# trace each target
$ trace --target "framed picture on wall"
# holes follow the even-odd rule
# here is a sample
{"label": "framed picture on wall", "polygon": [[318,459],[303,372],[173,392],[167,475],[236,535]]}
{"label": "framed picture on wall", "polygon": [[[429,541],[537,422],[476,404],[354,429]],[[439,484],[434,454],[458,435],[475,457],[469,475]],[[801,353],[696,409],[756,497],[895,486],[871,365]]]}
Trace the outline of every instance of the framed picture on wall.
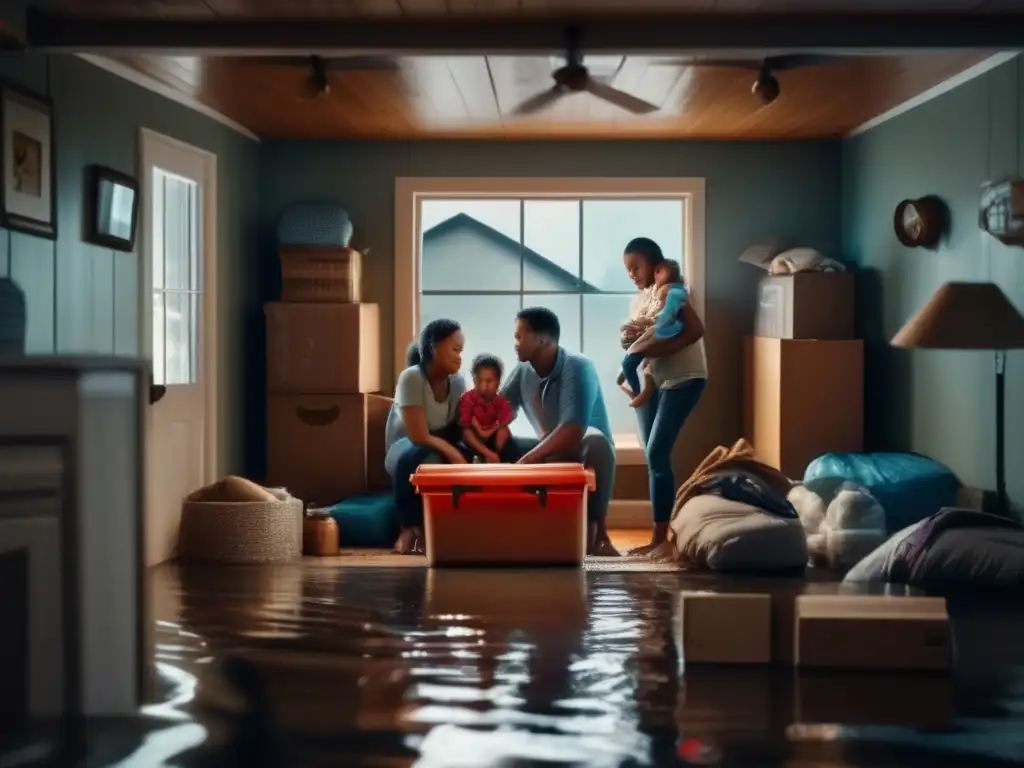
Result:
{"label": "framed picture on wall", "polygon": [[89,242],[118,250],[129,252],[134,251],[139,197],[139,184],[133,177],[110,168],[94,165],[88,168],[85,239]]}
{"label": "framed picture on wall", "polygon": [[0,186],[0,225],[9,229],[52,239],[57,237],[56,206],[56,175],[53,106],[50,99],[3,82],[0,86],[0,139],[2,146],[0,153],[0,168],[2,179]]}

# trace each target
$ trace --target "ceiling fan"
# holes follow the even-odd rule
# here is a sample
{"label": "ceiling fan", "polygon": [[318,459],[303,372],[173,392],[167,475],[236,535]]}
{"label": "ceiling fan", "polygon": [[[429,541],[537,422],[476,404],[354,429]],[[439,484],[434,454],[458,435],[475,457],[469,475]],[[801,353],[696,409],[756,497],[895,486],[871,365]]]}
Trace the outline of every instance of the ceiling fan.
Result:
{"label": "ceiling fan", "polygon": [[329,94],[330,90],[329,73],[341,71],[397,71],[401,69],[401,64],[393,58],[373,56],[357,56],[325,58],[317,55],[295,56],[245,57],[247,61],[269,66],[299,68],[309,70],[306,82],[307,94],[313,98]]}
{"label": "ceiling fan", "polygon": [[583,56],[579,47],[580,30],[575,27],[568,27],[565,31],[566,51],[565,56],[566,64],[552,72],[554,85],[519,104],[512,113],[516,115],[530,115],[542,111],[563,97],[572,93],[587,92],[596,97],[637,115],[649,114],[658,111],[659,107],[615,88],[592,77],[583,62]]}
{"label": "ceiling fan", "polygon": [[774,102],[781,93],[781,86],[773,74],[776,72],[834,64],[846,60],[844,56],[813,54],[785,54],[765,58],[761,60],[725,59],[704,59],[698,58],[666,60],[658,60],[652,63],[658,65],[684,67],[709,67],[743,69],[754,71],[757,73],[751,89],[752,94],[758,96],[765,105]]}

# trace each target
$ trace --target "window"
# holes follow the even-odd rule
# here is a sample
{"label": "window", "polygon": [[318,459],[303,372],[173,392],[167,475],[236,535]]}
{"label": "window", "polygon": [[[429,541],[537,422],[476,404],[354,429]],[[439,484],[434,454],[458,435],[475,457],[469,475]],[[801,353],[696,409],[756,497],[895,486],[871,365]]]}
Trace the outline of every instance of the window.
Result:
{"label": "window", "polygon": [[[500,356],[509,371],[514,366],[513,327],[515,314],[523,307],[544,306],[554,311],[562,322],[562,346],[585,353],[597,366],[621,461],[638,450],[633,412],[616,384],[623,354],[617,336],[636,291],[622,267],[622,246],[638,235],[654,238],[669,256],[679,259],[698,303],[703,279],[703,238],[697,230],[703,227],[703,182],[699,180],[592,180],[578,179],[444,180],[402,179],[397,186],[396,241],[412,246],[396,251],[396,351],[401,356],[423,323],[443,316],[458,320],[466,330],[465,372],[476,354],[487,352]],[[521,416],[513,426],[514,434],[531,435],[529,424]]]}
{"label": "window", "polygon": [[154,172],[152,201],[153,219],[153,322],[152,326],[153,376],[155,384],[171,385],[194,384],[197,380],[197,315],[202,292],[200,276],[199,227],[199,189],[196,182],[155,168]]}

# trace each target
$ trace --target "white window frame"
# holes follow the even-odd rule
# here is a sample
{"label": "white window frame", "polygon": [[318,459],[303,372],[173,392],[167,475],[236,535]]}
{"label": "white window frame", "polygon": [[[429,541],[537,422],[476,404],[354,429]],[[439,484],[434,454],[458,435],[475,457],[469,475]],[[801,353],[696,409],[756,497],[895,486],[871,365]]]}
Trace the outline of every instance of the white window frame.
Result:
{"label": "white window frame", "polygon": [[[442,198],[452,199],[509,198],[626,199],[679,200],[683,207],[684,270],[695,310],[704,319],[706,261],[705,250],[705,178],[435,178],[401,177],[395,181],[394,340],[395,379],[405,367],[405,349],[418,333],[420,286],[421,205],[424,200]],[[615,434],[617,462],[624,465],[644,465],[645,459],[637,435]]]}

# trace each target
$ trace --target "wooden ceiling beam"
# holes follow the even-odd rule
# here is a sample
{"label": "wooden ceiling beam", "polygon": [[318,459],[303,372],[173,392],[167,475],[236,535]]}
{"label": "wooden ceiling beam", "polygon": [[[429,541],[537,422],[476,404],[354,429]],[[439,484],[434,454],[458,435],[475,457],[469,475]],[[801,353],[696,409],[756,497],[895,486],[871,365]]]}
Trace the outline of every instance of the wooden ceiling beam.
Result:
{"label": "wooden ceiling beam", "polygon": [[31,47],[46,52],[107,54],[124,53],[158,53],[168,55],[232,55],[308,52],[346,52],[463,55],[557,53],[563,48],[563,30],[570,21],[580,26],[584,51],[650,55],[723,50],[789,50],[798,49],[889,52],[963,49],[998,50],[1024,49],[1024,12],[956,13],[757,14],[733,13],[617,15],[573,20],[542,17],[451,19],[220,20],[206,21],[163,19],[94,19],[61,17],[30,9],[27,20],[27,36]]}

